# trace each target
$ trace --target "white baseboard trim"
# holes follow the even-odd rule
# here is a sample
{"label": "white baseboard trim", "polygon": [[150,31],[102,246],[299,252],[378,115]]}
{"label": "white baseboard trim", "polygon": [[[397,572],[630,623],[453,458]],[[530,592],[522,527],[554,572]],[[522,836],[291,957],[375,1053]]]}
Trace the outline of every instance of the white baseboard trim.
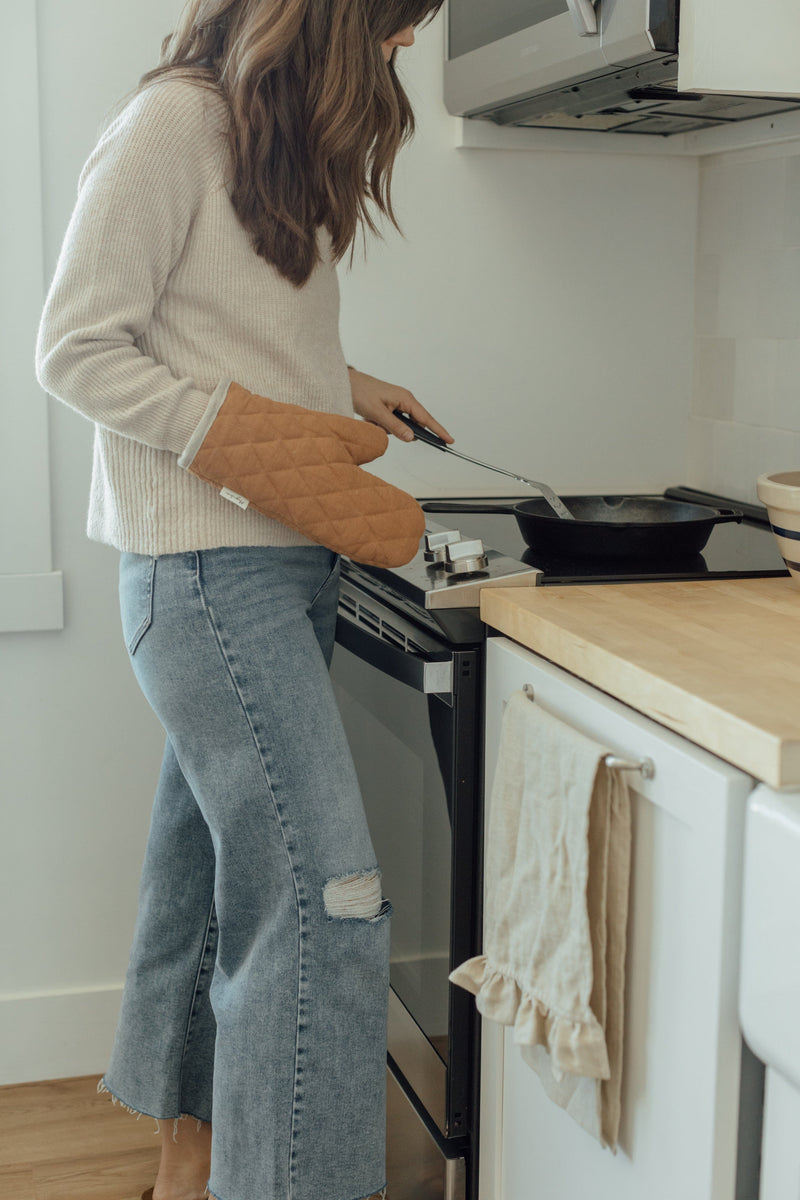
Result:
{"label": "white baseboard trim", "polygon": [[60,571],[37,574],[0,575],[0,633],[60,630],[64,628],[63,609],[63,577]]}
{"label": "white baseboard trim", "polygon": [[4,1085],[101,1073],[105,1070],[112,1045],[122,996],[122,985],[89,990],[0,997],[0,1085]]}

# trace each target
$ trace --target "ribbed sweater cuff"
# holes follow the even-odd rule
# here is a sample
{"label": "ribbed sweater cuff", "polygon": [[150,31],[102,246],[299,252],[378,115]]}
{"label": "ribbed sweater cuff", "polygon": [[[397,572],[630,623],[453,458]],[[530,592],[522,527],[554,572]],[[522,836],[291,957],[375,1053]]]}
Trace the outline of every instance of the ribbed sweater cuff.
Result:
{"label": "ribbed sweater cuff", "polygon": [[204,413],[194,430],[184,450],[178,459],[178,466],[188,469],[198,452],[221,408],[233,380],[224,380],[217,386],[212,394]]}

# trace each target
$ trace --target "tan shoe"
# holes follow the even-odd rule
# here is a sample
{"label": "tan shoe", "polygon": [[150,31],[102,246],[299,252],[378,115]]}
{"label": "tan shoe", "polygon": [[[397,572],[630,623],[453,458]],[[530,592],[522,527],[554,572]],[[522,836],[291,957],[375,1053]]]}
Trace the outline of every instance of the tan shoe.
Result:
{"label": "tan shoe", "polygon": [[[152,1187],[142,1193],[141,1200],[153,1200],[153,1196],[154,1188]],[[204,1194],[206,1198],[210,1195],[207,1191]]]}

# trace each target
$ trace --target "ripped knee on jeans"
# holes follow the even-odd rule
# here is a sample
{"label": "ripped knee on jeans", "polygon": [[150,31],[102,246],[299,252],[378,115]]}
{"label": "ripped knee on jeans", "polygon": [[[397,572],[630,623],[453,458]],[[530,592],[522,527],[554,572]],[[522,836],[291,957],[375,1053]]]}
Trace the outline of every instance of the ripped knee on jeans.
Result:
{"label": "ripped knee on jeans", "polygon": [[367,872],[353,873],[329,879],[325,884],[323,890],[323,900],[326,913],[330,918],[373,920],[381,914],[384,904],[382,894],[380,873],[376,868]]}

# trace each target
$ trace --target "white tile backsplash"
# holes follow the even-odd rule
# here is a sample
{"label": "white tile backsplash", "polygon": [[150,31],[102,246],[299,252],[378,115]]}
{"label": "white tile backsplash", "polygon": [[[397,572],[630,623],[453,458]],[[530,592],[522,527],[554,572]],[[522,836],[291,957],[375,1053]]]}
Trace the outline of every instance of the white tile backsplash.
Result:
{"label": "white tile backsplash", "polygon": [[800,433],[800,339],[778,341],[776,351],[775,380],[769,424],[774,427]]}
{"label": "white tile backsplash", "polygon": [[720,284],[720,254],[715,253],[698,254],[696,269],[695,288],[696,292],[695,333],[698,338],[716,336],[718,331],[719,290]]}
{"label": "white tile backsplash", "polygon": [[689,418],[689,429],[687,463],[687,480],[695,486],[708,491],[713,491],[710,475],[710,465],[713,459],[714,432],[718,422],[713,420],[694,415]]}
{"label": "white tile backsplash", "polygon": [[762,315],[768,304],[768,276],[771,268],[770,257],[773,251],[741,244],[731,247],[719,256],[719,285],[716,318],[716,331],[720,336],[736,338],[763,334],[765,321]]}
{"label": "white tile backsplash", "polygon": [[697,337],[695,347],[695,388],[693,408],[693,415],[722,420],[732,420],[734,415],[733,409],[735,366],[737,343],[734,338],[711,337]]}
{"label": "white tile backsplash", "polygon": [[788,339],[797,339],[800,335],[800,247],[782,247],[778,250],[765,250],[760,271],[757,326],[752,332],[757,336],[769,336]]}
{"label": "white tile backsplash", "polygon": [[714,165],[702,167],[700,179],[699,214],[699,229],[702,233],[700,244],[703,253],[720,254],[735,245],[738,222],[737,211],[736,167],[714,160]]}
{"label": "white tile backsplash", "polygon": [[783,241],[786,246],[800,245],[800,154],[796,154],[786,160],[786,184],[784,200],[783,225]]}
{"label": "white tile backsplash", "polygon": [[701,164],[695,323],[696,344],[692,403],[689,425],[688,472],[689,484],[743,500],[756,500],[755,480],[761,473],[800,468],[800,144],[795,142],[764,155],[723,154],[710,157]]}
{"label": "white tile backsplash", "polygon": [[733,421],[747,425],[762,426],[770,424],[775,386],[777,348],[782,343],[772,338],[739,338],[734,341],[732,412]]}
{"label": "white tile backsplash", "polygon": [[749,247],[779,247],[784,244],[783,235],[784,198],[786,190],[786,158],[777,158],[742,163],[730,169],[734,174],[734,191],[736,198],[736,217],[733,232],[735,244],[745,244]]}

